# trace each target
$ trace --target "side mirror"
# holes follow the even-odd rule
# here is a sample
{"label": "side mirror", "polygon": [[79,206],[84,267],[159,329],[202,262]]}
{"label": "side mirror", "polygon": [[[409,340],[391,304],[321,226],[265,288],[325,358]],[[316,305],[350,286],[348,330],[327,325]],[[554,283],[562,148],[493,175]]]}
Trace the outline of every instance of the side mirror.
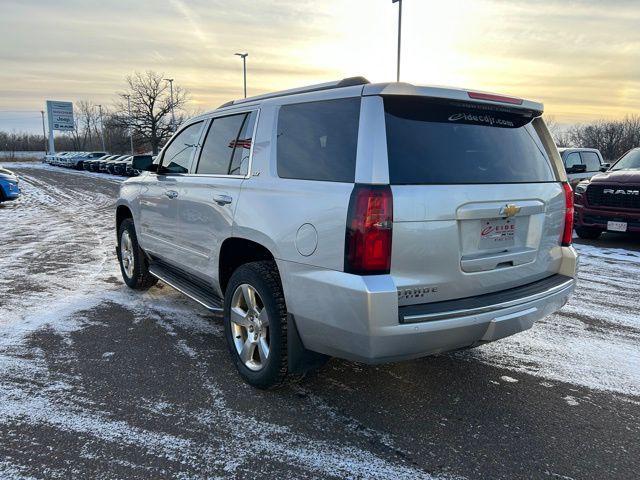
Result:
{"label": "side mirror", "polygon": [[582,173],[586,172],[587,166],[583,164],[576,164],[566,169],[567,173],[573,174],[574,173]]}
{"label": "side mirror", "polygon": [[609,163],[603,163],[600,168],[600,171],[603,172],[607,171],[610,168],[611,164]]}
{"label": "side mirror", "polygon": [[143,156],[145,157],[134,157],[132,161],[132,168],[135,170],[144,171],[157,172],[158,168],[158,164],[154,164],[153,159],[149,156],[150,157]]}

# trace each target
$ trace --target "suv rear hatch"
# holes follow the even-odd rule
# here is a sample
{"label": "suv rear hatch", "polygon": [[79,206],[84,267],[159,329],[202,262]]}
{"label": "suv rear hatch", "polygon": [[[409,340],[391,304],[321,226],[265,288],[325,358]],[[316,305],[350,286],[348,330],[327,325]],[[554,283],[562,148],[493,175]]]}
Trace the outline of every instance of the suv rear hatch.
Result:
{"label": "suv rear hatch", "polygon": [[544,142],[540,137],[541,132],[548,133],[538,111],[509,105],[502,106],[494,103],[429,98],[414,96],[392,95],[384,97],[385,116],[390,182],[393,194],[393,229],[391,273],[399,290],[399,305],[408,305],[476,296],[525,285],[555,274],[559,270],[561,259],[560,243],[565,219],[565,194]]}

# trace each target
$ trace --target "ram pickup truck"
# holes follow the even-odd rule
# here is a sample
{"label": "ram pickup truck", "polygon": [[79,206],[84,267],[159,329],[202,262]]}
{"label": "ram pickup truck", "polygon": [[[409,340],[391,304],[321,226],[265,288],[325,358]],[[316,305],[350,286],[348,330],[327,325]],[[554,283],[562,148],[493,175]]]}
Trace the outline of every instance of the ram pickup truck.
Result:
{"label": "ram pickup truck", "polygon": [[640,232],[640,148],[635,148],[626,153],[608,170],[578,183],[575,190],[575,230],[578,236],[587,239],[594,239],[599,237],[603,231],[624,232]]}
{"label": "ram pickup truck", "polygon": [[147,289],[160,280],[222,315],[230,355],[242,378],[255,387],[272,388],[333,356],[368,363],[390,362],[480,345],[526,330],[538,320],[564,306],[575,286],[577,255],[572,245],[573,197],[560,156],[541,117],[544,107],[538,102],[488,93],[399,83],[371,84],[360,77],[229,102],[216,110],[187,120],[162,150],[155,163],[135,157],[132,167],[144,173],[122,183],[116,213],[117,251],[123,279],[132,289]]}

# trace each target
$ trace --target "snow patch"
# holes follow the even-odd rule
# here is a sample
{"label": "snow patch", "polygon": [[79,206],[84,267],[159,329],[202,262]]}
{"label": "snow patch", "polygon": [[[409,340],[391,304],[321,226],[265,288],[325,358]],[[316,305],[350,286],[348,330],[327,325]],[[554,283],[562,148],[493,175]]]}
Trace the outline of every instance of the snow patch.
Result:
{"label": "snow patch", "polygon": [[579,403],[576,399],[575,397],[571,396],[568,395],[563,398],[569,406],[575,406],[579,405]]}
{"label": "snow patch", "polygon": [[607,391],[633,396],[640,396],[640,316],[637,303],[640,296],[640,269],[635,262],[639,253],[620,249],[597,248],[585,245],[575,245],[580,254],[580,266],[576,291],[566,306],[558,312],[539,321],[529,330],[493,343],[484,345],[461,355],[465,358],[481,361],[491,365],[544,378],[548,380],[571,383],[592,389]]}

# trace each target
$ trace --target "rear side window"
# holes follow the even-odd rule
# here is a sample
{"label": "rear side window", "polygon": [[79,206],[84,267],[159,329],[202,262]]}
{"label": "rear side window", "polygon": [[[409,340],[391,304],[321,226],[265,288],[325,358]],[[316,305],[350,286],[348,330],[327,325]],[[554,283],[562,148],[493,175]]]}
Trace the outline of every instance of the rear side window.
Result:
{"label": "rear side window", "polygon": [[257,114],[254,110],[254,112],[227,116],[213,119],[203,145],[196,173],[201,174],[234,175],[245,175],[248,171],[248,162],[252,139],[253,128]]}
{"label": "rear side window", "polygon": [[483,105],[466,103],[447,103],[412,97],[387,97],[384,99],[390,180],[391,184],[463,184],[551,182],[556,180],[544,147],[533,128],[529,125],[533,118],[525,113]]}
{"label": "rear side window", "polygon": [[599,171],[600,167],[601,167],[600,160],[599,156],[594,152],[581,152],[582,161],[586,166],[586,172],[594,172]]}
{"label": "rear side window", "polygon": [[277,130],[277,165],[278,175],[283,178],[340,182],[354,182],[360,105],[360,97],[281,106],[279,111]]}
{"label": "rear side window", "polygon": [[252,111],[247,117],[241,128],[235,144],[229,169],[229,175],[246,175],[248,171],[248,166],[249,158],[252,142],[252,137],[257,116],[257,111]]}

